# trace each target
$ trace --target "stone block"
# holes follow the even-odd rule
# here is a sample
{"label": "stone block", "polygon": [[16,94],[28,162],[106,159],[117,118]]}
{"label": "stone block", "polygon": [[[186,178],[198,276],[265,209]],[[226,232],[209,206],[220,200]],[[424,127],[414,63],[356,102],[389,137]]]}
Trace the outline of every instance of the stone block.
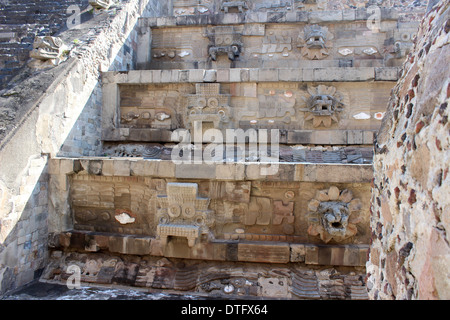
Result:
{"label": "stone block", "polygon": [[227,246],[226,242],[216,242],[196,243],[193,247],[189,247],[186,241],[183,239],[174,238],[167,243],[162,250],[165,257],[172,258],[193,259],[204,260],[225,261],[227,256],[226,254]]}
{"label": "stone block", "polygon": [[151,250],[151,238],[148,237],[142,238],[127,237],[126,250],[126,254],[135,255],[146,255],[150,254]]}
{"label": "stone block", "polygon": [[287,81],[298,82],[303,80],[303,70],[301,69],[279,69],[279,81]]}
{"label": "stone block", "polygon": [[339,10],[335,10],[333,11],[317,11],[309,12],[309,23],[332,22],[338,22],[343,20],[343,12]]}
{"label": "stone block", "polygon": [[51,175],[59,175],[60,173],[60,160],[58,159],[51,159],[49,162],[48,174],[49,173]]}
{"label": "stone block", "polygon": [[[228,69],[218,69],[217,72],[217,82],[230,82],[230,70]],[[231,70],[233,70],[232,68]]]}
{"label": "stone block", "polygon": [[262,82],[278,82],[279,80],[278,69],[272,68],[274,69],[260,69],[259,72],[259,81]]}
{"label": "stone block", "polygon": [[130,161],[128,160],[113,160],[113,164],[114,176],[130,176]]}
{"label": "stone block", "polygon": [[130,84],[140,84],[141,82],[141,71],[133,70],[131,70],[127,72],[127,80],[126,82]]}
{"label": "stone block", "polygon": [[161,70],[153,70],[152,73],[152,82],[155,83],[161,83]]}
{"label": "stone block", "polygon": [[204,76],[204,70],[202,69],[192,69],[190,70],[189,71],[189,82],[203,82]]}
{"label": "stone block", "polygon": [[174,178],[175,176],[175,171],[176,165],[171,161],[167,161],[163,160],[159,161],[154,161],[146,160],[144,161],[148,161],[147,166],[148,174],[146,175],[153,176],[154,176],[162,178]]}
{"label": "stone block", "polygon": [[155,256],[163,256],[164,254],[164,248],[161,241],[156,239],[152,239],[150,245],[150,255]]}
{"label": "stone block", "polygon": [[230,69],[230,75],[229,73],[230,78],[230,82],[241,82],[241,69]]}
{"label": "stone block", "polygon": [[252,81],[258,82],[259,80],[259,69],[249,69],[249,81],[250,81],[254,82]]}
{"label": "stone block", "polygon": [[322,68],[314,69],[313,74],[313,81],[369,81],[374,80],[375,77],[374,68],[370,67],[350,68],[344,67],[338,68]]}
{"label": "stone block", "polygon": [[260,180],[264,177],[261,173],[261,166],[258,164],[250,164],[246,163],[245,166],[245,176],[247,180]]}
{"label": "stone block", "polygon": [[127,239],[126,237],[110,236],[109,239],[108,248],[109,246],[109,252],[113,253],[117,253],[126,254],[126,245]]}
{"label": "stone block", "polygon": [[285,16],[286,23],[287,22],[297,22],[297,12],[287,12]]}
{"label": "stone block", "polygon": [[142,70],[141,73],[141,83],[144,84],[149,84],[153,82],[153,74],[151,70]]}
{"label": "stone block", "polygon": [[273,263],[288,263],[290,259],[290,248],[288,243],[267,244],[261,243],[238,243],[238,260],[244,262],[250,262]]}
{"label": "stone block", "polygon": [[311,245],[305,245],[305,252],[306,250],[305,258],[305,262],[306,264],[317,265],[319,264],[319,249],[317,246]]}
{"label": "stone block", "polygon": [[374,136],[375,132],[371,131],[363,131],[363,143],[366,145],[372,145],[374,141]]}
{"label": "stone block", "polygon": [[389,68],[383,67],[379,67],[381,68],[375,68],[375,81],[396,81],[399,79],[400,73],[401,72],[400,68],[395,67]]}
{"label": "stone block", "polygon": [[161,73],[161,83],[170,83],[172,80],[172,70],[162,70]]}
{"label": "stone block", "polygon": [[74,163],[72,159],[59,159],[60,167],[60,174],[65,175],[66,175],[70,174],[74,172]]}
{"label": "stone block", "polygon": [[102,171],[102,175],[107,176],[114,176],[114,164],[113,160],[103,160]]}
{"label": "stone block", "polygon": [[217,164],[216,167],[216,179],[219,180],[235,180],[239,181],[244,180],[245,176],[245,165],[243,164]]}
{"label": "stone block", "polygon": [[347,144],[363,144],[363,131],[355,130],[351,130],[347,131]]}
{"label": "stone block", "polygon": [[306,251],[305,246],[306,245],[300,244],[290,244],[291,255],[290,256],[290,262],[305,262]]}
{"label": "stone block", "polygon": [[207,165],[209,164],[182,164],[176,165],[175,172],[175,177],[178,178],[204,179],[213,179],[216,175],[216,164]]}
{"label": "stone block", "polygon": [[216,70],[204,70],[203,82],[216,82],[217,79]]}
{"label": "stone block", "polygon": [[350,9],[346,9],[342,11],[342,17],[343,21],[355,21],[356,19],[356,10]]}

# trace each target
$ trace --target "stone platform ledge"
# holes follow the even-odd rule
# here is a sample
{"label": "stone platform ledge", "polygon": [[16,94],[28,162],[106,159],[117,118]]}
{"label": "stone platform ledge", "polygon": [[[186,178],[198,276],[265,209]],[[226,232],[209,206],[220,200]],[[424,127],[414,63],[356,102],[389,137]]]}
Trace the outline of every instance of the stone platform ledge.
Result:
{"label": "stone platform ledge", "polygon": [[[327,11],[310,11],[288,12],[257,12],[249,11],[245,13],[232,13],[214,14],[173,16],[140,18],[140,26],[145,27],[158,28],[184,26],[228,25],[239,24],[264,23],[303,23],[307,24],[322,23],[333,23],[359,21],[366,21],[370,18],[371,14],[365,7],[358,9],[351,9]],[[381,12],[381,21],[398,21],[400,11],[390,8],[380,8]]]}
{"label": "stone platform ledge", "polygon": [[[79,179],[94,177],[100,179],[108,177],[129,177],[134,180],[139,177],[158,178],[193,179],[228,181],[250,181],[254,180],[277,181],[290,181],[323,183],[370,183],[373,178],[373,171],[372,164],[323,164],[301,163],[275,163],[271,164],[257,163],[219,163],[210,165],[206,164],[176,164],[169,160],[152,160],[140,158],[117,158],[87,157],[85,158],[54,158],[49,160],[49,173],[53,179],[65,179],[65,185],[68,175],[74,175]],[[270,164],[276,174],[270,175],[263,175],[263,168],[267,168]]]}
{"label": "stone platform ledge", "polygon": [[70,250],[82,252],[103,252],[107,251],[111,253],[144,256],[153,256],[199,260],[242,262],[277,263],[283,264],[290,263],[303,263],[307,265],[346,266],[359,267],[364,267],[369,246],[364,244],[354,245],[323,245],[280,242],[214,240],[210,242],[197,243],[191,249],[186,242],[171,240],[163,247],[161,240],[146,236],[123,235],[95,232],[73,230],[49,235],[49,247],[58,250]]}
{"label": "stone platform ledge", "polygon": [[[334,145],[373,145],[373,141],[375,131],[371,130],[286,130],[287,134],[280,135],[280,144],[295,144]],[[143,129],[137,128],[109,128],[102,131],[102,140],[115,142],[119,141],[123,141],[128,143],[133,142],[152,142],[159,143],[164,142],[169,143],[173,142],[172,135],[173,130],[163,129],[151,129],[147,128]],[[241,129],[246,130],[251,129],[251,126],[241,126]]]}
{"label": "stone platform ledge", "polygon": [[401,67],[332,67],[328,68],[243,68],[221,69],[191,69],[183,70],[179,69],[167,70],[135,70],[119,72],[115,71],[102,72],[102,80],[104,84],[149,84],[172,83],[230,83],[253,82],[315,82],[319,81],[324,82],[355,82],[378,81],[398,81],[401,70]]}

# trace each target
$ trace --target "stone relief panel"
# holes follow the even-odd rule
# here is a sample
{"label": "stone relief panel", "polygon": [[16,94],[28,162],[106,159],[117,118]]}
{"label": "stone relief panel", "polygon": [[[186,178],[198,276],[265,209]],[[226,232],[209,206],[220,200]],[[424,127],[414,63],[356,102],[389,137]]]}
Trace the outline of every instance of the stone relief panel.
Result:
{"label": "stone relief panel", "polygon": [[152,218],[155,212],[150,200],[158,194],[155,183],[148,178],[128,177],[112,177],[80,175],[75,175],[72,180],[71,187],[71,204],[73,213],[74,227],[79,230],[133,234],[154,235],[155,224]]}
{"label": "stone relief panel", "polygon": [[120,127],[127,128],[136,128],[143,129],[147,128],[172,130],[180,127],[179,111],[184,102],[183,93],[190,89],[189,86],[163,85],[159,86],[132,86],[129,85],[120,87]]}
{"label": "stone relief panel", "polygon": [[194,121],[202,122],[204,130],[211,127],[212,128],[221,129],[227,127],[228,124],[233,116],[232,112],[232,108],[230,108],[230,102],[231,94],[220,94],[220,84],[213,84],[196,84],[196,94],[187,96],[187,108],[185,112],[185,123],[187,128],[193,128]]}
{"label": "stone relief panel", "polygon": [[195,183],[167,183],[167,195],[161,195],[157,196],[158,209],[157,214],[157,235],[161,240],[164,246],[167,243],[168,237],[180,237],[188,239],[188,247],[194,246],[204,236],[208,239],[214,238],[210,229],[214,224],[214,218],[213,211],[208,209],[209,205],[210,199],[206,198],[202,198],[198,196],[198,185]]}
{"label": "stone relief panel", "polygon": [[245,68],[279,68],[346,67],[377,67],[402,66],[398,59],[406,55],[412,43],[412,26],[397,26],[395,21],[385,21],[386,27],[378,32],[373,32],[368,29],[365,23],[357,22],[344,22],[324,25],[312,24],[275,23],[271,24],[259,23],[249,23],[244,25],[222,26],[182,26],[175,28],[152,28],[152,59],[149,63],[150,69],[189,69],[223,67],[217,60],[220,56],[228,57],[227,61],[232,62],[232,67]]}
{"label": "stone relief panel", "polygon": [[[117,109],[118,126],[115,127],[120,135],[120,141],[163,142],[170,142],[172,130],[181,128],[193,130],[195,123],[202,126],[203,133],[212,128],[220,130],[224,136],[226,129],[240,128],[245,130],[252,129],[276,129],[292,131],[305,130],[328,130],[332,129],[349,130],[377,130],[384,111],[387,94],[391,90],[389,82],[382,82],[374,84],[361,82],[324,83],[270,82],[253,83],[249,82],[239,82],[237,83],[219,83],[128,85],[119,85],[120,105]],[[154,153],[160,153],[158,149],[144,150],[144,146],[135,145],[131,148],[123,146],[114,152],[132,155],[141,154],[151,158]]]}
{"label": "stone relief panel", "polygon": [[182,30],[175,28],[152,29],[151,50],[151,61],[150,65],[152,69],[162,69],[175,68],[179,69],[188,68],[194,63],[206,59],[208,52],[208,39],[204,37],[205,32],[205,28],[201,27],[183,27]]}
{"label": "stone relief panel", "polygon": [[184,242],[191,248],[199,244],[206,244],[216,240],[240,240],[285,242],[300,243],[363,244],[368,243],[370,237],[368,209],[361,205],[370,199],[370,186],[365,184],[342,184],[328,186],[322,183],[312,183],[280,181],[235,181],[197,180],[182,182],[172,182],[165,179],[157,179],[133,177],[116,177],[81,175],[73,175],[70,185],[70,202],[75,230],[113,233],[125,235],[140,235],[154,237],[161,243],[162,248]]}

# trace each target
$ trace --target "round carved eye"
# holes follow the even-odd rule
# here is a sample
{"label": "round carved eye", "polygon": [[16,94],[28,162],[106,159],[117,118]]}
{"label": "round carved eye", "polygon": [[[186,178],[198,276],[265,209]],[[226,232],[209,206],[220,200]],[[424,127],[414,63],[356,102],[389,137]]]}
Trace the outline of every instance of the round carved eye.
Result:
{"label": "round carved eye", "polygon": [[223,37],[219,36],[216,36],[215,41],[216,45],[219,45],[223,43],[224,41]]}
{"label": "round carved eye", "polygon": [[401,36],[402,41],[409,41],[411,37],[411,35],[407,33],[403,33]]}
{"label": "round carved eye", "polygon": [[216,98],[209,98],[208,101],[207,105],[209,106],[207,107],[214,108],[218,107],[219,103],[218,99]]}
{"label": "round carved eye", "polygon": [[195,224],[199,225],[203,225],[204,223],[205,222],[203,217],[201,216],[197,216],[195,219]]}
{"label": "round carved eye", "polygon": [[206,98],[199,98],[197,101],[197,107],[202,108],[206,107],[207,103]]}
{"label": "round carved eye", "polygon": [[179,217],[181,213],[181,210],[180,206],[176,205],[173,205],[169,207],[168,212],[169,216],[173,218]]}
{"label": "round carved eye", "polygon": [[151,114],[149,112],[146,112],[142,113],[140,117],[143,119],[148,120],[151,118]]}
{"label": "round carved eye", "polygon": [[229,45],[232,43],[233,38],[230,36],[225,36],[224,40],[224,44]]}
{"label": "round carved eye", "polygon": [[191,205],[184,205],[183,208],[183,216],[187,218],[193,218],[196,212],[195,207]]}
{"label": "round carved eye", "polygon": [[226,116],[226,114],[224,110],[219,110],[218,113],[219,115],[223,120]]}

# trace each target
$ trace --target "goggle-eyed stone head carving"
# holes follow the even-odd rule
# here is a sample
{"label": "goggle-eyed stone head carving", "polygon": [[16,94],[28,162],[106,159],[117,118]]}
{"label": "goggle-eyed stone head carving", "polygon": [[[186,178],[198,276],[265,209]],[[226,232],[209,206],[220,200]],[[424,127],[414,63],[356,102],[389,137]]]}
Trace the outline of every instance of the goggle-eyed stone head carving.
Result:
{"label": "goggle-eyed stone head carving", "polygon": [[337,91],[335,87],[328,87],[324,85],[320,85],[316,87],[309,87],[307,92],[311,95],[308,98],[304,97],[306,107],[299,110],[308,113],[305,117],[305,121],[313,120],[313,126],[318,127],[322,124],[326,127],[330,127],[333,122],[339,122],[338,114],[343,111],[344,105],[344,97]]}
{"label": "goggle-eyed stone head carving", "polygon": [[338,112],[340,112],[343,105],[339,100],[334,97],[330,95],[322,94],[314,95],[309,98],[307,102],[308,109],[315,115],[326,116],[331,116]]}
{"label": "goggle-eyed stone head carving", "polygon": [[309,213],[309,223],[308,234],[315,236],[319,236],[322,241],[326,243],[332,240],[337,242],[341,242],[356,235],[357,231],[356,224],[360,222],[359,212],[362,207],[360,199],[353,199],[353,195],[351,191],[347,189],[340,191],[337,187],[333,186],[326,190],[318,191],[316,197],[310,201],[308,205]]}
{"label": "goggle-eyed stone head carving", "polygon": [[310,26],[306,26],[303,31],[299,34],[298,45],[301,49],[301,54],[308,59],[313,60],[319,60],[323,59],[329,55],[329,48],[331,45],[330,40],[334,37],[328,30],[328,28],[317,25],[312,25]]}
{"label": "goggle-eyed stone head carving", "polygon": [[306,46],[310,49],[322,49],[326,48],[327,35],[327,31],[326,28],[323,28],[317,25],[312,25],[314,26],[309,26],[305,27],[305,38]]}

